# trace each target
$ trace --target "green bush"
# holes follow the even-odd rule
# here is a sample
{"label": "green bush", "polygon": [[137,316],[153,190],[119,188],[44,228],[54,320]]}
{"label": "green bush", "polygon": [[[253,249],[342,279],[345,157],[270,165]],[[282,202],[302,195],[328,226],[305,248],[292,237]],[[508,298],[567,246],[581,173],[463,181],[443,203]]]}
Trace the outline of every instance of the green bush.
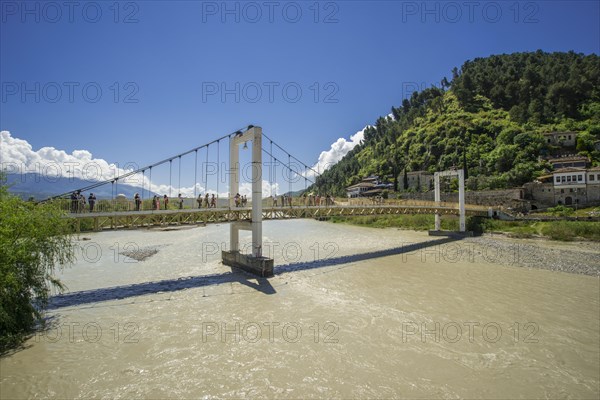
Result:
{"label": "green bush", "polygon": [[8,194],[6,187],[0,185],[0,352],[20,343],[27,334],[41,319],[43,310],[47,304],[51,288],[63,289],[61,282],[53,275],[56,267],[71,263],[74,257],[74,251],[69,233],[70,225],[57,203],[37,204],[24,201],[15,196]]}
{"label": "green bush", "polygon": [[559,216],[564,217],[572,215],[575,212],[572,208],[561,205],[552,208],[548,208],[547,212],[548,211],[551,214],[555,216]]}

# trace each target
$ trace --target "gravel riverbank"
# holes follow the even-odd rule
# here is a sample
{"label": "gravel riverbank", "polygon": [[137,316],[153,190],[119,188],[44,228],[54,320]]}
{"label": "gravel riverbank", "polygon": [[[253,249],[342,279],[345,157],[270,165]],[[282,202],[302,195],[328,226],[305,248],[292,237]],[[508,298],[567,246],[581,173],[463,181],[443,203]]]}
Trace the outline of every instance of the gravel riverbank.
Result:
{"label": "gravel riverbank", "polygon": [[594,276],[600,276],[600,252],[598,243],[585,241],[579,242],[562,242],[543,239],[516,239],[507,237],[503,235],[483,235],[483,236],[465,239],[465,242],[472,244],[475,255],[489,260],[493,259],[495,263],[530,268],[535,268]]}

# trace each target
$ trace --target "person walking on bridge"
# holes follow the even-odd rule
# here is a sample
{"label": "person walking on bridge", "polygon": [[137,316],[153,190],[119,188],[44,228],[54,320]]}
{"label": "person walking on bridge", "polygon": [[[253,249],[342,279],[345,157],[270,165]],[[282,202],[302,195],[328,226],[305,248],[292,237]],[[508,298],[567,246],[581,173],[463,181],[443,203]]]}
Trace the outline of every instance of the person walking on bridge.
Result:
{"label": "person walking on bridge", "polygon": [[77,212],[78,202],[78,194],[77,192],[73,192],[70,196],[70,209],[71,213],[75,213]]}
{"label": "person walking on bridge", "polygon": [[95,201],[96,203],[96,198],[94,194],[92,193],[91,192],[88,198],[89,210],[90,214],[91,213],[94,211]]}
{"label": "person walking on bridge", "polygon": [[83,213],[85,210],[86,200],[84,194],[80,193],[78,197],[78,213]]}
{"label": "person walking on bridge", "polygon": [[167,195],[166,194],[163,196],[164,206],[164,210],[167,210],[168,208],[169,199]]}
{"label": "person walking on bridge", "polygon": [[178,201],[178,207],[180,210],[183,209],[184,200],[181,193],[179,193],[177,201]]}
{"label": "person walking on bridge", "polygon": [[135,193],[134,197],[135,209],[136,211],[140,211],[141,201],[141,199],[139,193]]}

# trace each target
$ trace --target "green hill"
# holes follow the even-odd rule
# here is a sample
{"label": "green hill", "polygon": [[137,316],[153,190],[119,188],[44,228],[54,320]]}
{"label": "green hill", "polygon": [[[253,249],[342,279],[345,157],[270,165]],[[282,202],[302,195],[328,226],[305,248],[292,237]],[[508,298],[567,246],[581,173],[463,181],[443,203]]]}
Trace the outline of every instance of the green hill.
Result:
{"label": "green hill", "polygon": [[363,177],[373,174],[386,177],[397,185],[403,174],[410,171],[425,170],[432,172],[457,167],[466,169],[467,186],[470,190],[515,187],[531,180],[552,168],[542,157],[559,151],[543,141],[542,132],[569,131],[579,132],[577,146],[570,152],[588,156],[594,165],[600,164],[600,152],[594,149],[594,142],[600,140],[600,56],[572,53],[546,53],[539,51],[532,53],[519,53],[475,59],[452,71],[452,81],[442,78],[440,86],[413,93],[410,99],[403,100],[401,106],[392,108],[392,117],[380,117],[374,126],[366,129],[364,141],[318,178],[311,190],[345,196],[345,187],[358,182]]}

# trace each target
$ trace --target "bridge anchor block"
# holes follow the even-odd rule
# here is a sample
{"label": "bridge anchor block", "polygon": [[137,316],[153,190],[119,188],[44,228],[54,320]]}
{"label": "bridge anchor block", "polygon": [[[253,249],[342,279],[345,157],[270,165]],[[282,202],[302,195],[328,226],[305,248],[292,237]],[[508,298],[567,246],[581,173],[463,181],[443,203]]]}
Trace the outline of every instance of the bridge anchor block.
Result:
{"label": "bridge anchor block", "polygon": [[223,264],[241,269],[252,274],[262,277],[272,277],[274,268],[274,260],[266,257],[257,257],[247,254],[243,254],[237,251],[222,251],[222,260]]}

